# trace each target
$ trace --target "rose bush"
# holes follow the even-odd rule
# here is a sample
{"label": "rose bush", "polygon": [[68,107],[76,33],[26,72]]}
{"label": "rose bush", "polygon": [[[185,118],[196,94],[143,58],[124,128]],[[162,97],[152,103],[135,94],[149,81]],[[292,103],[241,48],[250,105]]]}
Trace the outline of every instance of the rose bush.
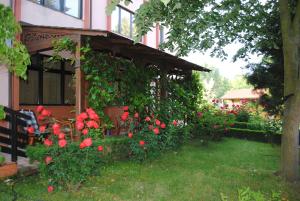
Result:
{"label": "rose bush", "polygon": [[[31,160],[35,160],[39,161],[39,169],[42,177],[45,178],[48,184],[48,191],[51,192],[57,188],[65,188],[69,189],[79,187],[81,183],[85,181],[90,176],[99,173],[99,168],[101,164],[103,153],[105,149],[99,140],[95,144],[93,138],[88,134],[99,128],[99,116],[90,108],[76,117],[76,127],[77,131],[82,133],[81,137],[79,142],[73,142],[63,131],[60,124],[56,123],[50,112],[41,106],[37,108],[38,117],[43,123],[39,130],[44,131],[46,126],[51,132],[43,141],[43,145],[32,146],[27,149],[27,154]],[[32,132],[32,127],[27,129]]]}

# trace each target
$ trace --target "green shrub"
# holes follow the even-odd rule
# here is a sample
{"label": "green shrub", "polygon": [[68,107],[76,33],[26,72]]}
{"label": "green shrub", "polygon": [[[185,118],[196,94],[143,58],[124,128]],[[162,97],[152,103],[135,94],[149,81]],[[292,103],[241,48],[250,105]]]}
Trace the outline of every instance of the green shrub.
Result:
{"label": "green shrub", "polygon": [[0,156],[0,166],[4,164],[5,162],[5,157],[1,155]]}
{"label": "green shrub", "polygon": [[239,122],[235,122],[233,127],[236,128],[246,129],[255,130],[265,130],[265,124],[261,123],[255,123]]}
{"label": "green shrub", "polygon": [[250,118],[250,115],[248,111],[244,110],[240,110],[237,114],[236,117],[236,121],[241,122],[248,122]]}
{"label": "green shrub", "polygon": [[246,129],[234,128],[230,128],[228,133],[226,133],[226,136],[239,138],[251,140],[263,142],[270,142],[279,144],[281,141],[281,136],[276,134],[267,132],[262,130],[254,130]]}

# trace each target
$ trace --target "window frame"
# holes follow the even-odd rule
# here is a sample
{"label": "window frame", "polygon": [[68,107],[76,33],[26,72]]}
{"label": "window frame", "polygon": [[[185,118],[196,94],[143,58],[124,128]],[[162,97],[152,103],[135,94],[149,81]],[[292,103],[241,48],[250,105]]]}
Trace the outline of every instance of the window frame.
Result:
{"label": "window frame", "polygon": [[83,0],[77,0],[79,1],[79,5],[78,8],[79,8],[78,12],[79,16],[74,16],[65,12],[63,9],[65,4],[65,0],[60,0],[60,9],[52,8],[46,5],[45,4],[45,0],[40,0],[40,2],[36,2],[28,0],[31,2],[42,6],[50,9],[53,10],[60,12],[71,17],[73,17],[77,19],[82,19],[83,13]]}
{"label": "window frame", "polygon": [[[20,101],[19,105],[26,106],[34,106],[38,105],[51,106],[73,106],[77,103],[70,104],[66,104],[65,101],[65,79],[66,75],[69,75],[74,76],[75,74],[76,73],[68,70],[65,70],[65,65],[66,61],[62,60],[60,62],[60,69],[53,69],[45,68],[42,62],[44,57],[45,58],[49,58],[49,56],[39,55],[35,55],[37,58],[37,65],[32,65],[28,66],[28,71],[34,71],[38,72],[38,102],[36,103],[22,103],[20,99]],[[43,92],[43,82],[44,72],[48,73],[47,72],[56,74],[61,76],[60,81],[60,103],[54,104],[44,104]]]}
{"label": "window frame", "polygon": [[[133,37],[133,18],[135,14],[136,13],[132,11],[125,7],[121,5],[117,5],[116,7],[118,14],[118,29],[116,33],[117,33],[123,36],[128,37],[132,39]],[[130,28],[129,33],[130,31],[129,36],[127,36],[123,34],[122,33],[122,17],[121,12],[123,10],[129,13],[130,15],[129,30]],[[115,32],[114,30],[113,32]]]}

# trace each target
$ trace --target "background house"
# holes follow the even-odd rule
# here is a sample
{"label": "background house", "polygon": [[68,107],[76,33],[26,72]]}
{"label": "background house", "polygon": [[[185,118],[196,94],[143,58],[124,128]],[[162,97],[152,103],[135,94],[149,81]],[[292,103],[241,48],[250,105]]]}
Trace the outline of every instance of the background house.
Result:
{"label": "background house", "polygon": [[229,106],[236,105],[240,105],[242,100],[251,100],[258,101],[259,99],[264,93],[262,90],[244,89],[234,89],[236,90],[231,90],[225,93],[225,95],[221,97],[221,101],[222,100],[224,104],[228,104]]}

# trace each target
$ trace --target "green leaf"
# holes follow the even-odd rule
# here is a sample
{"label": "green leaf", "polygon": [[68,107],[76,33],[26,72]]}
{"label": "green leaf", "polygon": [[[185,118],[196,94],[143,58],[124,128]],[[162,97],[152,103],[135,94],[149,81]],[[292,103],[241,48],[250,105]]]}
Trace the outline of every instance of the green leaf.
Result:
{"label": "green leaf", "polygon": [[171,1],[169,0],[160,0],[165,4],[163,5],[167,6],[167,4]]}
{"label": "green leaf", "polygon": [[0,105],[0,120],[1,120],[5,119],[6,115],[6,114],[4,110],[4,106]]}

